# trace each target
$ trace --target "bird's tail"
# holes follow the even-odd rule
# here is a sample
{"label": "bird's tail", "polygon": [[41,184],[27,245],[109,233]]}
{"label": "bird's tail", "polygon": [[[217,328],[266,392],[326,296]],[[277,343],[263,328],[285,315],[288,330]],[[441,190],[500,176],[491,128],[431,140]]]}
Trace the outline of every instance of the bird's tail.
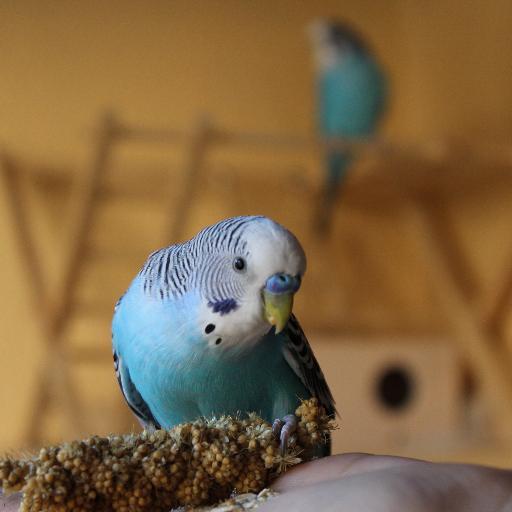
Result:
{"label": "bird's tail", "polygon": [[322,236],[327,236],[331,228],[334,209],[342,188],[346,180],[348,169],[353,156],[347,152],[331,152],[326,157],[326,177],[324,183],[324,188],[319,198],[317,206],[317,210],[315,218],[315,231]]}

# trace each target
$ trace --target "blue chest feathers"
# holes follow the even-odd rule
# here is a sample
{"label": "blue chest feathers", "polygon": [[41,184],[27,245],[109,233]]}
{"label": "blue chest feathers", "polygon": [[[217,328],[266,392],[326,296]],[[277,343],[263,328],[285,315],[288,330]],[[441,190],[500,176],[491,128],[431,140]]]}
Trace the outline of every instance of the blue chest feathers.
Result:
{"label": "blue chest feathers", "polygon": [[136,296],[126,294],[114,320],[114,346],[128,367],[133,383],[155,417],[163,427],[168,427],[203,416],[256,412],[269,421],[293,412],[300,399],[310,396],[300,380],[285,360],[283,354],[285,339],[282,335],[267,335],[244,351],[208,345],[191,312],[197,311],[199,299],[195,297],[188,297],[179,302],[173,302],[171,311],[168,304],[157,300],[153,303],[137,300]]}
{"label": "blue chest feathers", "polygon": [[298,403],[298,398],[310,396],[299,379],[284,359],[281,349],[282,340],[275,336],[266,336],[254,347],[245,353],[233,355],[227,354],[213,354],[210,347],[193,355],[186,360],[170,360],[165,368],[157,364],[152,364],[153,384],[147,389],[146,398],[154,414],[165,427],[204,416],[256,412],[269,421],[293,412]]}

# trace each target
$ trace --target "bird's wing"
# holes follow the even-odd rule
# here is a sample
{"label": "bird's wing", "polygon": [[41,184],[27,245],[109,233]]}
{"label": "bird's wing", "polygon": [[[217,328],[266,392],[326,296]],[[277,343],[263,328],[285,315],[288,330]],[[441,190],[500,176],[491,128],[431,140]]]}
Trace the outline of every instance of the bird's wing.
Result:
{"label": "bird's wing", "polygon": [[123,363],[123,359],[114,348],[113,351],[114,365],[116,376],[122,392],[127,403],[144,428],[149,429],[160,429],[161,427],[159,423],[155,418],[148,405],[142,397],[131,379],[128,367]]}
{"label": "bird's wing", "polygon": [[284,332],[286,336],[286,342],[284,350],[284,357],[290,366],[300,379],[312,396],[316,397],[324,408],[329,416],[335,416],[336,412],[335,402],[321,369],[315,357],[311,347],[296,317],[292,314]]}

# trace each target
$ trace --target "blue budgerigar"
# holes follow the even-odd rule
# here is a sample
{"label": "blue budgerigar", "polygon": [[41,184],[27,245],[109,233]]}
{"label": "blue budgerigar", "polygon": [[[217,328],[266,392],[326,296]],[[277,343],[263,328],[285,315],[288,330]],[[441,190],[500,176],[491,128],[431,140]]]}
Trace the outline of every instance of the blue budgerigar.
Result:
{"label": "blue budgerigar", "polygon": [[[167,247],[152,253],[116,306],[113,322],[113,350],[117,377],[127,403],[146,428],[165,428],[206,416],[256,412],[272,423],[284,449],[296,422],[294,412],[301,398],[317,397],[330,416],[335,414],[334,400],[309,344],[296,318],[292,313],[293,297],[299,288],[307,265],[304,251],[295,236],[282,226],[264,216],[247,216],[227,219],[204,229],[189,241]],[[328,442],[318,455],[328,454]]]}
{"label": "blue budgerigar", "polygon": [[[386,102],[387,92],[386,78],[376,58],[360,36],[347,25],[335,21],[317,20],[309,26],[309,33],[313,46],[314,56],[317,69],[317,85],[318,123],[321,136],[328,138],[339,137],[354,138],[367,138],[375,132]],[[340,190],[352,161],[351,151],[346,150],[328,150],[325,159],[326,174],[323,192],[318,205],[316,220],[317,232],[326,233],[329,229],[334,206]]]}

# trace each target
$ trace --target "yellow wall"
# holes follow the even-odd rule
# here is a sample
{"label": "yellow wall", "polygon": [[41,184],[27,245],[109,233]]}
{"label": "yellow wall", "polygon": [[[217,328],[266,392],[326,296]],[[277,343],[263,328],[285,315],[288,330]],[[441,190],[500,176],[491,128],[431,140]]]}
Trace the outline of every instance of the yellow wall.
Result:
{"label": "yellow wall", "polygon": [[207,110],[224,125],[272,131],[293,131],[306,132],[313,128],[312,69],[309,48],[304,29],[309,20],[321,14],[336,13],[356,21],[375,45],[382,58],[392,71],[398,65],[394,52],[399,46],[397,29],[402,23],[398,15],[398,1],[377,4],[370,0],[346,3],[322,2],[170,1],[63,1],[41,1],[1,2],[0,87],[0,140],[9,146],[40,157],[75,159],[87,150],[88,132],[103,108],[112,107],[134,122],[188,127],[201,110]]}
{"label": "yellow wall", "polygon": [[436,136],[469,134],[506,137],[510,133],[512,120],[506,106],[512,98],[512,76],[506,55],[511,45],[512,6],[505,0],[486,2],[482,0],[460,0],[425,2],[408,0],[341,2],[336,1],[302,2],[288,0],[249,2],[239,0],[217,1],[53,1],[7,0],[0,5],[0,141],[10,147],[40,157],[75,161],[87,151],[87,135],[102,108],[116,107],[127,119],[143,123],[188,126],[201,109],[209,111],[226,126],[281,131],[307,132],[314,126],[310,53],[303,29],[307,22],[317,15],[337,15],[353,21],[366,34],[391,73],[394,95],[390,127],[394,133]]}

